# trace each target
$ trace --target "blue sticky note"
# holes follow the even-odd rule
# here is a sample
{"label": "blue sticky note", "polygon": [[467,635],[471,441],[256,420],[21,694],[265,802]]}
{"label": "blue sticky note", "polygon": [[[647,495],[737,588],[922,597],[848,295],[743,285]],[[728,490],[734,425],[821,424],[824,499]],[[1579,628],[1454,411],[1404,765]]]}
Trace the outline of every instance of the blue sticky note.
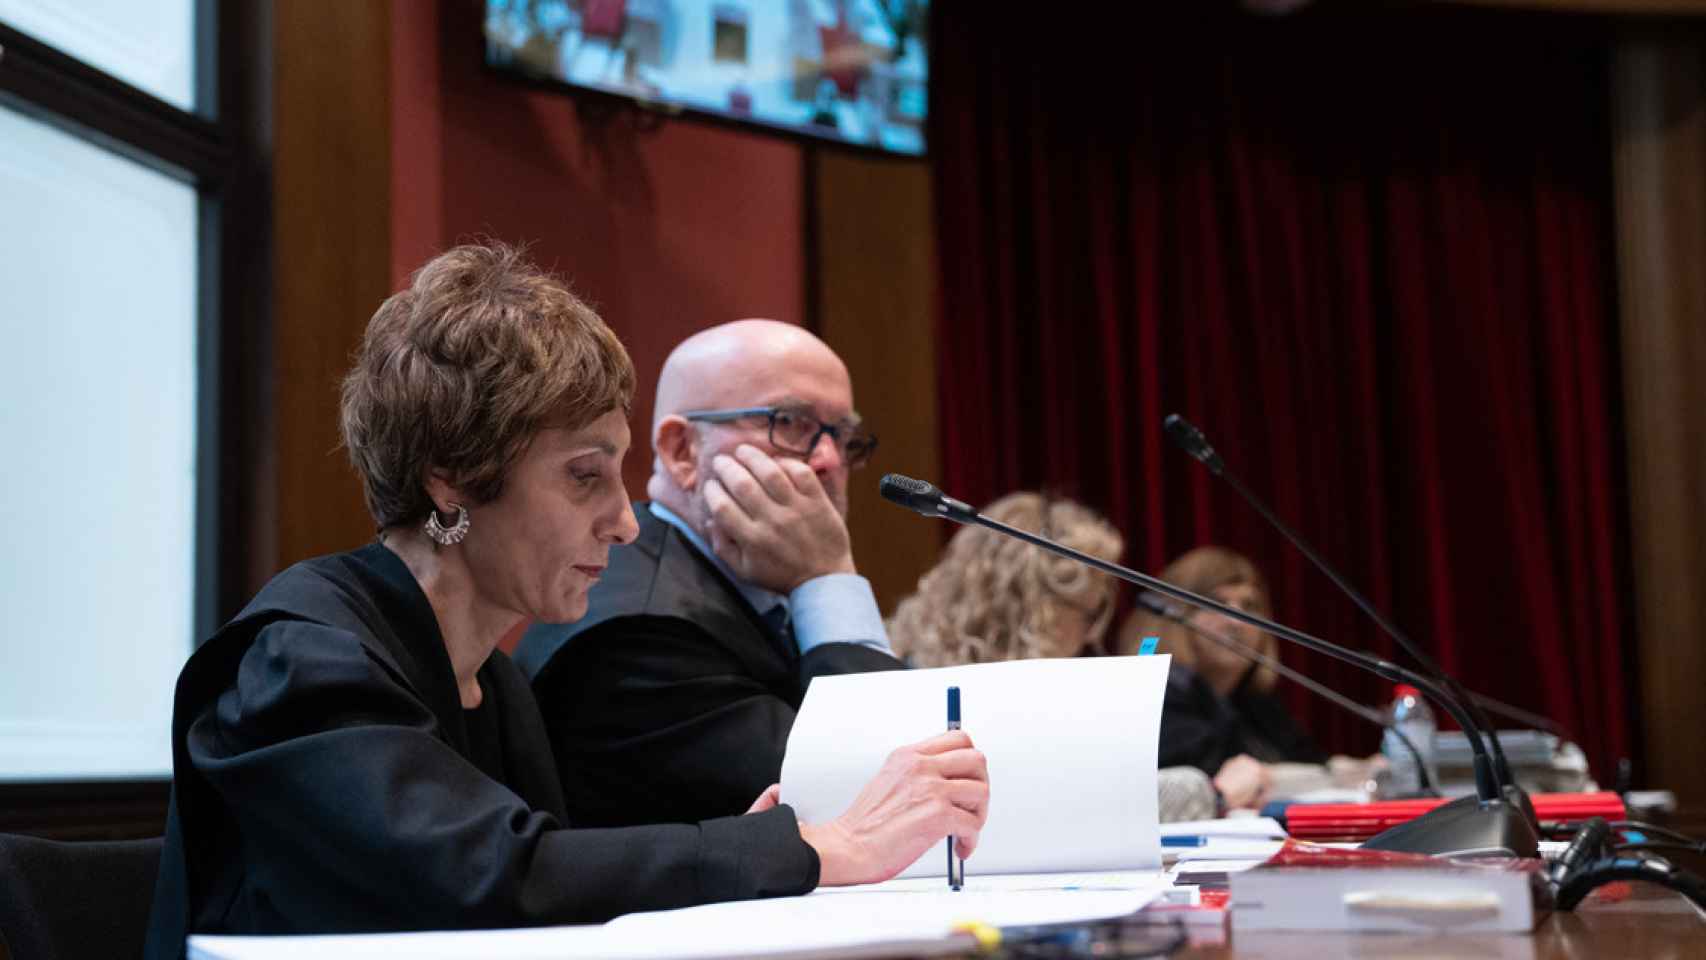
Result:
{"label": "blue sticky note", "polygon": [[1151,655],[1155,653],[1159,642],[1159,636],[1147,636],[1142,638],[1138,653],[1140,655]]}

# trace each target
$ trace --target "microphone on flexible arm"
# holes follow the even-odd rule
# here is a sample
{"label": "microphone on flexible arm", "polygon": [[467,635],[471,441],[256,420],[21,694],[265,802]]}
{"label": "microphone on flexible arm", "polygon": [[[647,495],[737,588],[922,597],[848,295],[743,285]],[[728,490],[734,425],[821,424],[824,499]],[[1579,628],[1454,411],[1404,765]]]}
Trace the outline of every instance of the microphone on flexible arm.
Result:
{"label": "microphone on flexible arm", "polygon": [[1427,769],[1420,751],[1404,732],[1389,722],[1380,711],[1357,702],[1289,667],[1272,657],[1225,634],[1204,628],[1194,623],[1179,609],[1153,593],[1139,592],[1136,598],[1137,605],[1150,613],[1176,624],[1197,636],[1210,641],[1259,666],[1270,670],[1392,734],[1414,759],[1418,767],[1423,795],[1436,797],[1440,794]]}
{"label": "microphone on flexible arm", "polygon": [[890,473],[880,480],[881,496],[924,515],[982,526],[1094,568],[1126,582],[1200,608],[1209,609],[1309,649],[1369,671],[1390,681],[1411,684],[1443,707],[1470,734],[1467,738],[1474,753],[1475,795],[1453,801],[1369,840],[1373,848],[1443,855],[1493,855],[1537,857],[1538,841],[1533,823],[1507,802],[1477,725],[1461,702],[1450,696],[1437,680],[1378,657],[1343,647],[1160,580],[989,518],[965,503],[946,496],[930,483]]}
{"label": "microphone on flexible arm", "polygon": [[1415,661],[1459,699],[1474,718],[1479,729],[1473,735],[1465,728],[1466,737],[1484,736],[1490,745],[1498,776],[1511,800],[1518,805],[1532,824],[1537,824],[1531,800],[1515,781],[1494,727],[1481,710],[1477,698],[1472,696],[1436,662],[1417,646],[1297,534],[1285,524],[1226,467],[1223,458],[1214,450],[1201,430],[1175,412],[1164,419],[1163,425],[1168,437],[1187,454],[1201,463],[1214,475],[1223,479],[1253,508],[1324,574]]}
{"label": "microphone on flexible arm", "polygon": [[[1391,637],[1426,669],[1444,677],[1438,665],[1418,649],[1312,549],[1282,522],[1233,475],[1227,472],[1224,461],[1199,428],[1176,413],[1164,418],[1164,430],[1176,445],[1216,476],[1225,479],[1244,499],[1346,594]],[[1566,741],[1573,740],[1568,730],[1550,719],[1481,693],[1467,690],[1453,679],[1447,678],[1454,692],[1480,709],[1546,732]],[[1495,761],[1508,769],[1500,771],[1510,781],[1508,767],[1494,733]]]}

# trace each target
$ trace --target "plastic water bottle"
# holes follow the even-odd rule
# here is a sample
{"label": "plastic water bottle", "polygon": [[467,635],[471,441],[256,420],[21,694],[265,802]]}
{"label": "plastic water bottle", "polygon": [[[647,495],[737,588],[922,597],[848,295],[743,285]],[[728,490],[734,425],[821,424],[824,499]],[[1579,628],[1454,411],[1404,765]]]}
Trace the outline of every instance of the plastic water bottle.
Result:
{"label": "plastic water bottle", "polygon": [[[1414,746],[1425,764],[1429,783],[1439,786],[1434,743],[1437,726],[1434,713],[1415,687],[1399,683],[1394,690],[1395,698],[1388,710],[1387,718],[1390,727],[1402,733]],[[1389,765],[1388,795],[1400,797],[1416,795],[1424,789],[1424,782],[1417,768],[1416,755],[1389,729],[1383,736],[1382,751]]]}

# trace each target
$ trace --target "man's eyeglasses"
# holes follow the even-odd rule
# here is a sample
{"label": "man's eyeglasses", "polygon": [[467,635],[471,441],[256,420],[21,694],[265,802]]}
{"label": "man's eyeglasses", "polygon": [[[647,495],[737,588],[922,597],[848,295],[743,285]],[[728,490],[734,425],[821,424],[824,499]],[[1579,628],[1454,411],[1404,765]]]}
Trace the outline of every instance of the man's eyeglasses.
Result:
{"label": "man's eyeglasses", "polygon": [[764,418],[768,420],[769,442],[778,450],[804,457],[811,454],[824,435],[829,436],[850,468],[856,469],[868,463],[877,446],[877,437],[854,424],[827,425],[805,410],[789,407],[760,406],[754,407],[684,412],[681,416],[689,421],[723,423]]}

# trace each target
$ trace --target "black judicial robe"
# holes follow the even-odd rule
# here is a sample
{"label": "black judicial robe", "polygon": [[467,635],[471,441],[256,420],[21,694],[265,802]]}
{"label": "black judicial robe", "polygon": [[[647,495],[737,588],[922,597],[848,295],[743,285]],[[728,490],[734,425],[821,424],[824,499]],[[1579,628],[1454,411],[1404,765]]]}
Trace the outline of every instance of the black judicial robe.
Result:
{"label": "black judicial robe", "polygon": [[508,658],[497,651],[478,672],[485,702],[476,711],[462,709],[451,665],[428,601],[399,557],[377,542],[354,551],[303,562],[282,573],[190,659],[177,684],[173,724],[174,788],[147,956],[181,957],[187,933],[296,933],[471,928],[602,921],[622,913],[812,890],[820,865],[788,808],[700,823],[608,829],[569,829],[554,763],[528,684]]}
{"label": "black judicial robe", "polygon": [[1276,698],[1253,687],[1254,667],[1246,671],[1230,696],[1223,697],[1194,669],[1174,662],[1169,674],[1161,720],[1158,766],[1196,766],[1212,777],[1228,759],[1243,753],[1263,762],[1324,763],[1328,758]]}
{"label": "black judicial robe", "polygon": [[896,658],[860,644],[824,643],[801,656],[793,639],[767,625],[730,580],[678,530],[641,504],[635,508],[640,530],[634,543],[612,550],[610,564],[590,594],[588,615],[573,624],[531,626],[516,648],[515,661],[531,679],[561,773],[569,815],[577,822],[602,827],[646,822],[692,822],[742,811],[768,786],[778,781],[788,735],[808,684],[815,676],[905,668]]}

